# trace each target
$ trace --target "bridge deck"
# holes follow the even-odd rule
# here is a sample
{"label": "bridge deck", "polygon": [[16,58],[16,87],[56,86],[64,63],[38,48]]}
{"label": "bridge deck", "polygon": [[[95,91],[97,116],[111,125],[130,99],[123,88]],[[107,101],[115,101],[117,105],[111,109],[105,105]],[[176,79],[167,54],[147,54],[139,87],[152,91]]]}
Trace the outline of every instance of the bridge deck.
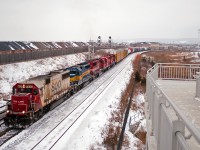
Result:
{"label": "bridge deck", "polygon": [[[200,130],[200,101],[199,101],[195,99],[196,89],[196,81],[187,81],[169,80],[157,80],[156,82],[160,87],[167,95],[179,108],[188,119],[188,121],[190,121],[195,124],[196,128]],[[199,145],[198,145],[194,146],[193,144],[192,148],[196,149],[196,146],[200,149]]]}

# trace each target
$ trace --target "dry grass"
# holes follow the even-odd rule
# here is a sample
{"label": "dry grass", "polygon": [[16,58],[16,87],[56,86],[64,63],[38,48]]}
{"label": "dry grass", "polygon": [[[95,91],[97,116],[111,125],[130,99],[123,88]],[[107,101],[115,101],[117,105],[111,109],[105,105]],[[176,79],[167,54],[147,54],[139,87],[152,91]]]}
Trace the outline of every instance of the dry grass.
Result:
{"label": "dry grass", "polygon": [[139,131],[135,133],[135,137],[136,137],[142,141],[143,145],[147,144],[146,143],[146,132],[144,131]]}
{"label": "dry grass", "polygon": [[185,64],[189,63],[193,63],[192,60],[198,59],[200,58],[194,58],[194,56],[193,52],[188,51],[172,50],[167,50],[163,51],[153,51],[147,52],[142,54],[142,57],[146,56],[145,57],[148,59],[152,59],[153,57],[153,60],[157,63],[187,63]]}
{"label": "dry grass", "polygon": [[[187,51],[172,51],[168,50],[170,51],[153,51],[147,52],[142,55],[142,62],[145,63],[145,61],[153,61],[157,63],[164,63],[183,64],[199,64],[198,62],[194,62],[192,61],[199,60],[200,54],[199,52],[197,57],[193,57],[195,56],[195,52]],[[164,68],[166,69],[162,70],[162,74],[159,74],[160,77],[172,78],[176,78],[178,76],[176,72],[180,72],[179,77],[182,78],[186,78],[186,79],[190,77],[191,76],[190,72],[191,73],[189,69],[185,68],[178,68],[180,69],[174,68]],[[146,73],[146,72],[149,67],[146,67],[146,65],[143,69],[144,72]],[[194,68],[192,71],[192,74],[196,74],[196,70]],[[171,64],[167,64],[169,65]],[[147,69],[144,69],[145,68]]]}

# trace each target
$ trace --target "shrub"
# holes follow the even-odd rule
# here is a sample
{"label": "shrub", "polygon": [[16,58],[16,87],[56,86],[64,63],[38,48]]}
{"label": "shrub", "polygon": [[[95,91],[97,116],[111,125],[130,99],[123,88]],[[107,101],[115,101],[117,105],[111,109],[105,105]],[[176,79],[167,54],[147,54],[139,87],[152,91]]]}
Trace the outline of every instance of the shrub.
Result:
{"label": "shrub", "polygon": [[142,62],[146,63],[147,59],[146,61],[146,57],[142,57]]}
{"label": "shrub", "polygon": [[154,66],[155,64],[156,63],[152,60],[150,64],[152,65],[150,66]]}
{"label": "shrub", "polygon": [[135,74],[135,80],[136,82],[140,82],[141,81],[141,77],[139,71],[136,71]]}
{"label": "shrub", "polygon": [[141,85],[146,85],[146,78],[144,76],[141,81]]}

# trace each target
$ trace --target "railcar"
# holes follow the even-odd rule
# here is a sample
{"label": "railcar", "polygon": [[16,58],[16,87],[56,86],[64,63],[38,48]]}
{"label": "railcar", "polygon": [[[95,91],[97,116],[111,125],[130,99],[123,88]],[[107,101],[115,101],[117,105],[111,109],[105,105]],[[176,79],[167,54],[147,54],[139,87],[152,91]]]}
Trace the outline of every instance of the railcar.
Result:
{"label": "railcar", "polygon": [[115,55],[113,54],[109,54],[110,55],[107,55],[108,60],[109,58],[109,66],[112,67],[115,63]]}
{"label": "railcar", "polygon": [[114,51],[111,53],[115,55],[115,62],[117,63],[124,59],[128,54],[128,50],[124,49],[119,49]]}
{"label": "railcar", "polygon": [[99,76],[101,72],[100,67],[100,60],[98,59],[93,59],[95,60],[91,60],[87,62],[90,64],[90,74],[92,75],[93,79]]}
{"label": "railcar", "polygon": [[7,112],[6,116],[4,120],[6,126],[21,127],[25,127],[25,126],[30,124],[38,119],[46,112],[50,109],[50,105],[55,101],[64,96],[69,96],[71,90],[70,83],[69,71],[60,70],[58,71],[54,71],[46,75],[42,75],[28,80],[24,82],[15,84],[13,87],[13,92],[10,103],[9,103]]}
{"label": "railcar", "polygon": [[78,64],[74,66],[68,68],[65,70],[69,70],[70,72],[70,85],[74,87],[76,88],[74,89],[78,89],[80,88],[87,82],[91,81],[92,79],[92,75],[90,73],[90,64],[88,62],[85,62]]}
{"label": "railcar", "polygon": [[128,50],[128,54],[130,54],[134,52],[134,49],[131,47],[129,47]]}
{"label": "railcar", "polygon": [[99,58],[100,64],[100,68],[101,72],[105,72],[107,70],[108,66],[108,59],[105,57],[101,57]]}

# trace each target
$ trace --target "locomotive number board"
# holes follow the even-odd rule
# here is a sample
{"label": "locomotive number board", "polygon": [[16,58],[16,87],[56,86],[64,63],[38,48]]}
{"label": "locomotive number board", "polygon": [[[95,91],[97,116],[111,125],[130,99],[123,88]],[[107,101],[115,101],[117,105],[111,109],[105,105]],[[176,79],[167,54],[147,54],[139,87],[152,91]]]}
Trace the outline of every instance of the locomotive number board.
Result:
{"label": "locomotive number board", "polygon": [[24,85],[18,85],[18,88],[33,88],[33,85],[28,85],[22,84]]}

